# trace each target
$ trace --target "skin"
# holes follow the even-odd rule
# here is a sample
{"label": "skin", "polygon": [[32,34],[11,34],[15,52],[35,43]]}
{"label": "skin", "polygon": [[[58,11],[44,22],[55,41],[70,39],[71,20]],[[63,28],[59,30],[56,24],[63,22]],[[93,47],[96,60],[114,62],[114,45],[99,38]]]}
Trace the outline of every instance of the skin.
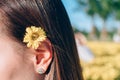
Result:
{"label": "skin", "polygon": [[42,43],[43,44],[39,46],[38,50],[35,50],[31,48],[28,48],[24,47],[19,43],[13,39],[3,33],[5,32],[4,30],[0,28],[0,80],[44,80],[45,76],[45,74],[40,75],[38,72],[38,68],[39,70],[42,66],[46,72],[47,68],[48,70],[48,67],[50,64],[52,60],[52,52],[51,43],[47,40],[46,40]]}
{"label": "skin", "polygon": [[[12,40],[8,38],[6,37],[8,36],[2,36],[1,34],[0,43],[0,80],[35,80],[36,77],[33,64],[31,60],[32,59],[31,55],[27,56],[26,57],[24,53],[23,55],[23,53],[22,49],[23,50],[20,46],[19,44]],[[16,47],[21,49],[21,52],[18,52],[18,49],[15,48],[15,44],[16,45],[18,46]],[[27,58],[27,61],[25,61],[25,58]]]}
{"label": "skin", "polygon": [[[3,24],[4,20],[0,20],[0,80],[44,80],[45,76],[45,74],[40,75],[38,72],[38,68],[39,70],[42,66],[46,72],[47,68],[48,70],[48,67],[50,64],[52,60],[52,47],[50,41],[46,39],[44,42],[43,41],[41,46],[40,44],[37,50],[35,50],[31,48],[23,47],[23,45],[22,45],[14,39],[10,37],[12,35],[7,34],[7,32],[5,28],[5,25]],[[0,19],[2,19],[1,14],[0,15]]]}
{"label": "skin", "polygon": [[[0,80],[38,80],[37,77],[38,79],[36,72],[35,74],[34,63],[32,60],[33,58],[29,50],[24,50],[24,48],[14,40],[10,38],[6,35],[5,25],[3,24],[4,20],[0,12]],[[30,54],[26,56],[25,53],[28,54],[26,53],[30,53]]]}

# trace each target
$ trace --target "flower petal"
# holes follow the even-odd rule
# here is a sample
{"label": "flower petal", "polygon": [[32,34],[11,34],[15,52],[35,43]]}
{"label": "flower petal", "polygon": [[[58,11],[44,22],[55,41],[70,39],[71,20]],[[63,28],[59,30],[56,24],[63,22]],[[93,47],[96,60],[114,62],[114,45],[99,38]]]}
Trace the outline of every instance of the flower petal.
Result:
{"label": "flower petal", "polygon": [[33,44],[29,42],[27,45],[27,47],[31,47],[32,45]]}
{"label": "flower petal", "polygon": [[[37,49],[41,43],[41,42],[45,40],[47,36],[46,35],[45,31],[40,27],[39,28],[34,26],[32,26],[27,28],[26,29],[26,34],[25,34],[23,42],[27,43],[27,47],[31,47],[35,49]],[[33,39],[33,37],[36,35],[35,34],[39,36],[35,37],[37,39]]]}
{"label": "flower petal", "polygon": [[26,32],[28,33],[32,33],[32,32],[31,28],[27,27],[29,28],[26,28]]}

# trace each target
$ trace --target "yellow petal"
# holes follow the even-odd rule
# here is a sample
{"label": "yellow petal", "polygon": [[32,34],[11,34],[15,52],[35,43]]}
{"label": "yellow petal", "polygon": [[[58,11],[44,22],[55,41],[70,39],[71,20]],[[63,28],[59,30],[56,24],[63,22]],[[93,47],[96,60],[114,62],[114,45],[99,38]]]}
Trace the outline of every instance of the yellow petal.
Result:
{"label": "yellow petal", "polygon": [[29,42],[27,45],[27,47],[31,47],[32,43]]}
{"label": "yellow petal", "polygon": [[26,28],[26,32],[28,33],[32,33],[32,32],[31,28],[27,27],[29,28]]}
{"label": "yellow petal", "polygon": [[33,32],[36,32],[38,28],[37,28],[34,26],[31,27],[31,28]]}
{"label": "yellow petal", "polygon": [[[25,34],[23,42],[27,43],[27,47],[31,47],[35,49],[37,49],[41,43],[41,42],[45,40],[47,36],[46,35],[45,31],[40,27],[39,28],[34,26],[32,26],[27,28],[26,29],[26,34]],[[34,38],[33,40],[33,37],[35,34],[38,35],[35,40]]]}
{"label": "yellow petal", "polygon": [[32,48],[37,49],[39,46],[39,42],[35,41],[32,45]]}
{"label": "yellow petal", "polygon": [[40,37],[36,40],[39,41],[43,41],[47,38],[44,36]]}
{"label": "yellow petal", "polygon": [[23,42],[29,42],[31,39],[29,35],[26,35],[24,38]]}

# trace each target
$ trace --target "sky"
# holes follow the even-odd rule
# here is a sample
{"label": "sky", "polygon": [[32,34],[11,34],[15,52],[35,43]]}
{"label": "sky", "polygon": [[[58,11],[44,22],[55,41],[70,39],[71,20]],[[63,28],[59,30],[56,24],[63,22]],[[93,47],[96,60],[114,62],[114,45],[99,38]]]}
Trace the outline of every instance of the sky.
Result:
{"label": "sky", "polygon": [[[78,5],[76,1],[77,0],[62,0],[63,3],[66,9],[71,22],[72,26],[77,28],[77,29],[86,31],[90,32],[91,30],[92,22],[91,21],[91,17],[86,14],[84,9],[82,8],[78,9],[78,7],[77,9]],[[120,22],[116,21],[115,20],[113,17],[109,17],[107,21],[107,25],[106,23],[107,26],[106,26],[108,30],[113,30],[114,28],[118,28],[118,27],[120,24]],[[100,31],[103,27],[102,24],[103,26],[103,20],[98,16],[96,16],[94,20],[95,21],[95,25],[97,26]]]}

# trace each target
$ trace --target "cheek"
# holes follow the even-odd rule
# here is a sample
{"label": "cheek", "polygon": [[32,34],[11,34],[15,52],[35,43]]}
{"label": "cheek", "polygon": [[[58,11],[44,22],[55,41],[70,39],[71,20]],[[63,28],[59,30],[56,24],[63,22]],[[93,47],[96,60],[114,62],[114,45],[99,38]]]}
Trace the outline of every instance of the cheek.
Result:
{"label": "cheek", "polygon": [[[27,58],[21,50],[17,51],[15,50],[22,49],[17,46],[15,48],[15,45],[19,45],[15,43],[11,43],[9,40],[5,39],[7,40],[0,38],[0,80],[36,80],[35,77],[36,76],[34,70],[33,63],[30,61],[25,59]],[[17,48],[19,49],[16,49]]]}
{"label": "cheek", "polygon": [[13,49],[5,44],[4,45],[0,43],[0,80],[10,80],[11,77],[12,79],[13,73],[14,73],[16,69],[20,68],[20,65],[19,65],[21,61],[20,59],[20,55],[19,57],[17,53],[15,53],[15,51]]}

